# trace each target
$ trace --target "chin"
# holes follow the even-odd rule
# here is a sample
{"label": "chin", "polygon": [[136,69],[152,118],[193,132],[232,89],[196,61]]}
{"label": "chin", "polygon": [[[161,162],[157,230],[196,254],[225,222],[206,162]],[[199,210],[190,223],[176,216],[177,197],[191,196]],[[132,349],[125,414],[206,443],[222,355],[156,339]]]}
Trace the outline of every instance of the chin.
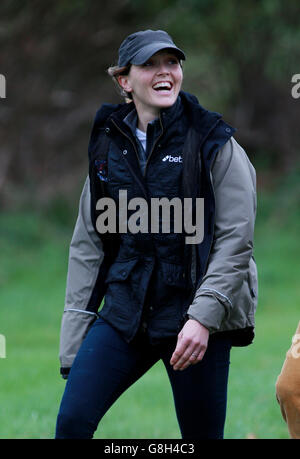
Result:
{"label": "chin", "polygon": [[157,101],[156,106],[161,109],[163,108],[167,108],[171,106],[176,102],[178,95],[170,97],[163,99],[162,97],[162,99]]}

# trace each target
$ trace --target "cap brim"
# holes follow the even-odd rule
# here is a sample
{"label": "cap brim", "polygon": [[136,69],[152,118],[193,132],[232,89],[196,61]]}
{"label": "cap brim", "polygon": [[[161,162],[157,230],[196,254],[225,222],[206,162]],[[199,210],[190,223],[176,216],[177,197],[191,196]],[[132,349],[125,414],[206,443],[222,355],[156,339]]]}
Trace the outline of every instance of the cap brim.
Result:
{"label": "cap brim", "polygon": [[134,65],[141,65],[145,63],[150,57],[159,51],[163,50],[164,49],[169,49],[173,51],[180,59],[184,60],[186,59],[185,55],[182,50],[178,48],[174,45],[168,44],[164,42],[155,42],[157,43],[152,43],[148,45],[143,48],[131,59],[130,63]]}

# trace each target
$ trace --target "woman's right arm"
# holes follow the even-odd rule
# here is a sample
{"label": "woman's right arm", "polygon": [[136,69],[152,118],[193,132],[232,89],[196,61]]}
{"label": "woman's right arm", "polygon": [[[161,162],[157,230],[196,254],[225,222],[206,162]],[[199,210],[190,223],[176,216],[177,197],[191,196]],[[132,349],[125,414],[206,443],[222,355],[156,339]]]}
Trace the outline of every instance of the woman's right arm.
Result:
{"label": "woman's right arm", "polygon": [[89,178],[87,176],[80,199],[78,216],[70,246],[64,311],[62,319],[60,338],[60,350],[59,354],[61,366],[61,373],[63,377],[66,377],[76,355],[81,343],[87,332],[90,326],[97,316],[96,312],[100,305],[91,305],[90,301],[97,279],[100,267],[104,257],[103,249],[101,241],[94,228],[91,219],[90,183]]}

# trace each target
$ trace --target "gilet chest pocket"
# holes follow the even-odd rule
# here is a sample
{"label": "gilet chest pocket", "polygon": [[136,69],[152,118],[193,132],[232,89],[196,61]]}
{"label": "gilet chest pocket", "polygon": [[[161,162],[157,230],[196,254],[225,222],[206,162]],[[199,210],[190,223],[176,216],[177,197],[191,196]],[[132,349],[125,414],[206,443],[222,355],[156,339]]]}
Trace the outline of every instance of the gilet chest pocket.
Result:
{"label": "gilet chest pocket", "polygon": [[124,261],[118,261],[113,263],[109,270],[105,281],[106,283],[115,282],[121,282],[127,280],[134,267],[137,263],[138,262],[138,258],[133,259]]}
{"label": "gilet chest pocket", "polygon": [[160,269],[162,273],[162,276],[164,283],[170,286],[181,288],[185,288],[186,286],[186,279],[184,267],[181,266],[163,262],[160,266]]}

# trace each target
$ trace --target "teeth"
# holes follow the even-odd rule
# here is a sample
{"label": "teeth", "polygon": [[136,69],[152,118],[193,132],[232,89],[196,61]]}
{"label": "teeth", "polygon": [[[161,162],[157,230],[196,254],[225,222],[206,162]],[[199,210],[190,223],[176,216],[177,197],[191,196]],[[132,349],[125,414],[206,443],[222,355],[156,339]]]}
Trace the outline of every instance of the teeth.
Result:
{"label": "teeth", "polygon": [[153,89],[165,88],[169,90],[170,88],[171,90],[171,83],[169,82],[160,82],[156,83],[153,87]]}

